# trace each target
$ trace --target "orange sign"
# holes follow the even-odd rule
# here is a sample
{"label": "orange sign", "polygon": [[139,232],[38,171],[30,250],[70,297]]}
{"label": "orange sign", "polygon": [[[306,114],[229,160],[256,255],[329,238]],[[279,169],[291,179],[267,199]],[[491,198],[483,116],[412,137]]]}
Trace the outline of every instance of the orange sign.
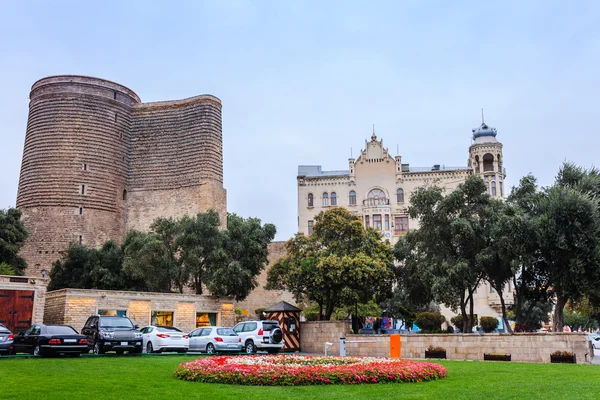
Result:
{"label": "orange sign", "polygon": [[401,358],[401,345],[400,334],[390,334],[390,358]]}

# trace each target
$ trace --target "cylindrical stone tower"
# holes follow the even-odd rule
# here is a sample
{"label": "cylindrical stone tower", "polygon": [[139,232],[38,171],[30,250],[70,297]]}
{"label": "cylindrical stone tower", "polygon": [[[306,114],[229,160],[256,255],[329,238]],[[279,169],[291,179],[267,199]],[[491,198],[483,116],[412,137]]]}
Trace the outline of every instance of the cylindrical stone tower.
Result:
{"label": "cylindrical stone tower", "polygon": [[126,211],[125,202],[131,150],[132,107],[141,101],[134,92],[124,86],[98,78],[66,75],[43,78],[33,84],[30,96],[30,106],[16,206],[23,211],[23,221],[30,234],[20,254],[28,261],[28,275],[37,275],[43,269],[50,270],[52,262],[60,257],[59,252],[64,250],[70,242],[79,242],[96,248],[109,239],[120,241],[126,230]]}

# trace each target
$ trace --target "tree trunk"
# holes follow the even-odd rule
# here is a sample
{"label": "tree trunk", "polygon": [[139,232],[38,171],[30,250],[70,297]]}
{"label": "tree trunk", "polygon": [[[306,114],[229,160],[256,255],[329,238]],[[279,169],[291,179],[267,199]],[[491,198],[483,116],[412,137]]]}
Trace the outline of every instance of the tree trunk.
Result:
{"label": "tree trunk", "polygon": [[508,321],[506,314],[506,307],[502,292],[503,291],[496,288],[495,288],[500,297],[502,312],[502,318],[504,322],[505,327],[505,331],[512,334],[514,332],[513,331]]}
{"label": "tree trunk", "polygon": [[461,332],[464,333],[468,333],[468,318],[466,310],[466,303],[464,297],[464,292],[462,295],[461,293],[460,304],[462,319],[462,323]]}
{"label": "tree trunk", "polygon": [[557,299],[553,315],[553,332],[562,332],[564,327],[564,309],[566,302],[564,295],[557,293]]}
{"label": "tree trunk", "polygon": [[326,306],[324,320],[329,321],[334,310],[334,302],[330,300]]}
{"label": "tree trunk", "polygon": [[474,305],[473,290],[472,292],[469,288],[470,293],[469,294],[469,331],[471,334],[474,322]]}

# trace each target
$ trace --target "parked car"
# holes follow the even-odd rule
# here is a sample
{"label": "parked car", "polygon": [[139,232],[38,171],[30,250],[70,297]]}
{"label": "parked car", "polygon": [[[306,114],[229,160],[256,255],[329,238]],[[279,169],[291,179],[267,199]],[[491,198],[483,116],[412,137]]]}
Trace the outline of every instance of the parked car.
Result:
{"label": "parked car", "polygon": [[232,329],[241,337],[245,353],[252,354],[259,350],[265,350],[271,354],[275,354],[283,348],[284,344],[282,329],[281,331],[278,321],[272,320],[266,320],[264,321],[246,321],[238,324]]}
{"label": "parked car", "polygon": [[143,336],[143,345],[147,353],[160,352],[166,351],[187,352],[189,347],[189,342],[188,335],[183,333],[180,329],[174,327],[164,326],[147,326],[140,330]]}
{"label": "parked car", "polygon": [[189,333],[189,350],[205,352],[209,354],[213,354],[217,352],[241,352],[243,347],[242,339],[233,329],[220,326],[210,326],[195,329]]}
{"label": "parked car", "polygon": [[37,324],[30,327],[23,333],[18,334],[14,339],[14,353],[21,352],[44,356],[47,355],[71,355],[78,356],[89,351],[87,337],[80,334],[71,327],[64,325],[51,325]]}
{"label": "parked car", "polygon": [[588,335],[588,340],[591,341],[594,350],[600,350],[600,335],[598,334],[593,333]]}
{"label": "parked car", "polygon": [[118,354],[123,354],[126,350],[130,353],[142,353],[143,349],[143,338],[142,333],[137,330],[139,326],[133,324],[130,319],[124,316],[100,316],[99,315],[89,317],[81,333],[86,335],[89,344],[94,354],[103,354],[108,351],[114,351]]}
{"label": "parked car", "polygon": [[5,354],[10,355],[8,354],[13,354],[14,349],[13,344],[14,336],[10,330],[4,326],[5,325],[0,324],[0,355]]}

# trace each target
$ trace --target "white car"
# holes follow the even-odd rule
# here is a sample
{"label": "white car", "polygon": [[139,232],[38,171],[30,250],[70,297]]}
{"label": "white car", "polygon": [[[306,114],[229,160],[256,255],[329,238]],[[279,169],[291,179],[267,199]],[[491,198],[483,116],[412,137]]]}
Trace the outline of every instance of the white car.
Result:
{"label": "white car", "polygon": [[143,345],[146,353],[161,352],[166,351],[187,352],[189,347],[189,340],[188,335],[184,333],[178,328],[166,326],[148,326],[141,329],[140,331],[143,337]]}
{"label": "white car", "polygon": [[232,329],[241,337],[244,350],[247,354],[252,354],[260,350],[266,351],[271,354],[277,354],[284,346],[283,334],[278,322],[274,320],[266,320],[264,321],[246,321],[238,324]]}
{"label": "white car", "polygon": [[243,345],[240,337],[230,328],[218,326],[209,326],[195,329],[189,333],[189,351],[196,351],[205,352],[209,354],[214,354],[217,352],[241,352]]}
{"label": "white car", "polygon": [[598,334],[589,334],[588,336],[588,340],[591,341],[592,345],[595,350],[600,350],[600,335]]}

